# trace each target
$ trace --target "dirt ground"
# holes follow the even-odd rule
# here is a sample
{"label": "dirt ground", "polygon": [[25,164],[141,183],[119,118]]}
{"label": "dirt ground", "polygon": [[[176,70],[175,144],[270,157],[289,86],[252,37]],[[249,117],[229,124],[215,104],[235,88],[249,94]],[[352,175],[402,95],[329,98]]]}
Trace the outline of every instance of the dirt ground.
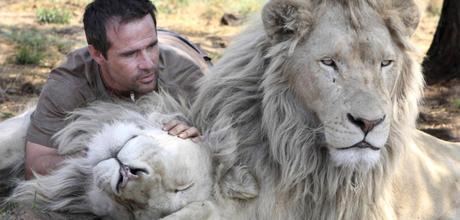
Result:
{"label": "dirt ground", "polygon": [[[13,116],[24,109],[29,102],[37,97],[47,77],[49,71],[65,58],[66,53],[85,44],[81,21],[83,8],[87,0],[69,0],[61,1],[72,13],[72,18],[70,24],[41,24],[36,21],[36,10],[40,7],[47,7],[46,2],[34,0],[1,0],[0,5],[0,121]],[[420,115],[418,127],[423,130],[446,140],[460,141],[460,79],[456,79],[426,87]],[[192,24],[184,24],[178,17],[182,13],[175,15],[159,15],[158,22],[164,28],[179,32],[198,44],[213,56],[216,61],[233,36],[241,30],[242,25],[230,26],[224,26],[220,25],[220,19],[223,14],[204,14],[199,17],[204,24],[197,24],[202,28],[205,24],[205,29],[197,27]],[[38,65],[16,65],[12,60],[17,52],[18,45],[9,37],[10,33],[17,31],[34,30],[45,36],[47,41],[50,41],[50,51],[44,61]],[[418,50],[417,59],[420,63],[431,42],[438,19],[436,13],[426,12],[423,18],[422,22],[413,38],[415,45]],[[51,48],[51,44],[57,40],[66,44],[66,50],[60,51]]]}

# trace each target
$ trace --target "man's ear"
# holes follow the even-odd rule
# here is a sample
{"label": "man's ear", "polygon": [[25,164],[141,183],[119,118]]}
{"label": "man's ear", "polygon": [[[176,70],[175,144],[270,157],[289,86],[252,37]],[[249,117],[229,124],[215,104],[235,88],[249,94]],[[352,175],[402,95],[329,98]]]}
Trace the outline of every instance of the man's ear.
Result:
{"label": "man's ear", "polygon": [[104,62],[106,62],[106,58],[104,57],[103,53],[98,50],[92,45],[88,45],[88,49],[91,57],[100,65]]}

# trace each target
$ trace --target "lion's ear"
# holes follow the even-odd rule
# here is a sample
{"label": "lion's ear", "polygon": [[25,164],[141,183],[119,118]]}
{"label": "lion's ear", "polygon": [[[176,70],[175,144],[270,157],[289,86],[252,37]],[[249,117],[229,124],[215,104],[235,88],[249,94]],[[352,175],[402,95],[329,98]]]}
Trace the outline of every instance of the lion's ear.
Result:
{"label": "lion's ear", "polygon": [[420,9],[417,5],[413,0],[392,0],[392,8],[396,11],[399,16],[397,17],[401,20],[400,21],[404,27],[402,30],[404,35],[409,36],[411,36],[415,31],[420,21],[421,17],[420,13]]}
{"label": "lion's ear", "polygon": [[259,192],[259,187],[258,183],[256,179],[245,166],[234,166],[225,174],[219,184],[220,189],[222,194],[225,198],[243,200],[249,200],[254,198],[258,196]]}
{"label": "lion's ear", "polygon": [[308,8],[308,1],[292,0],[270,0],[264,7],[262,13],[262,18],[265,29],[267,33],[271,40],[278,42],[286,40],[297,36],[301,36],[307,31],[312,19],[311,18],[311,14]]}

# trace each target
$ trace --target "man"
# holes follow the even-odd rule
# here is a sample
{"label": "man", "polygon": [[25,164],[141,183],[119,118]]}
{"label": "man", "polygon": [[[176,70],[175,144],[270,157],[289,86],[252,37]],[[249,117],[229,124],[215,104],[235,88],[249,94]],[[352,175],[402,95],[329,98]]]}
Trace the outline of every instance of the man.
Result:
{"label": "man", "polygon": [[[96,100],[106,100],[121,99],[135,101],[138,97],[161,88],[175,95],[181,93],[193,98],[194,91],[193,82],[201,76],[207,64],[199,50],[184,39],[167,32],[157,31],[156,27],[155,6],[148,0],[95,0],[86,7],[83,20],[88,46],[69,54],[67,61],[52,71],[42,91],[35,111],[31,117],[31,124],[27,132],[26,155],[25,161],[26,173],[26,179],[32,178],[34,172],[44,175],[57,167],[64,158],[57,154],[55,143],[51,137],[68,123],[65,119],[67,113]],[[163,127],[171,134],[183,138],[191,138],[195,140],[200,136],[197,129],[176,121],[171,121]]]}

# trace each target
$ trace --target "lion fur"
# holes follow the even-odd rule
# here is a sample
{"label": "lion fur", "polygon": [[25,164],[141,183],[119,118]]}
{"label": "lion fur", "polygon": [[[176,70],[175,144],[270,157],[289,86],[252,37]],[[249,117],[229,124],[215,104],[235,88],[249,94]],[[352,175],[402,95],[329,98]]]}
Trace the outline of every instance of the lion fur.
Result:
{"label": "lion fur", "polygon": [[[260,18],[238,37],[226,51],[221,59],[201,81],[199,95],[193,107],[194,124],[205,130],[217,125],[232,124],[238,135],[238,147],[236,155],[240,162],[248,165],[261,184],[259,198],[241,215],[241,219],[405,219],[412,218],[427,219],[442,218],[453,219],[458,208],[459,182],[459,167],[460,149],[458,144],[435,141],[431,137],[414,130],[424,83],[419,66],[412,58],[412,48],[409,38],[417,26],[419,19],[416,6],[410,1],[390,0],[386,1],[364,0],[343,1],[339,0],[318,1],[314,0],[272,0],[267,3]],[[367,10],[361,10],[363,5],[367,5],[378,13],[384,21],[394,41],[402,51],[403,66],[398,80],[392,93],[393,115],[389,139],[379,163],[369,171],[350,169],[333,166],[326,151],[315,144],[321,137],[321,125],[313,112],[302,107],[293,93],[284,72],[294,49],[299,43],[308,39],[309,32],[315,27],[315,11],[328,5],[340,5],[348,16],[352,27],[359,30],[361,19],[366,16]],[[444,158],[430,153],[434,144],[441,152],[449,151]],[[425,160],[435,163],[437,168],[423,165]],[[414,193],[412,199],[404,189]],[[444,188],[452,189],[450,194]]]}
{"label": "lion fur", "polygon": [[[8,192],[14,185],[14,189],[3,205],[15,204],[22,208],[27,209],[44,219],[77,219],[94,218],[98,216],[113,219],[136,219],[140,216],[134,215],[135,205],[119,197],[115,202],[113,198],[93,190],[93,167],[100,159],[96,154],[101,150],[95,150],[92,154],[82,157],[77,154],[87,149],[88,144],[98,138],[99,144],[106,145],[125,143],[123,136],[132,136],[129,130],[123,129],[107,134],[106,131],[120,125],[135,125],[140,128],[145,127],[159,127],[173,119],[187,122],[189,111],[185,104],[177,102],[173,97],[160,91],[161,94],[152,94],[141,98],[134,105],[126,103],[120,100],[115,102],[96,102],[85,108],[79,109],[71,113],[68,119],[71,123],[55,135],[54,139],[59,146],[58,153],[67,157],[59,169],[55,170],[49,175],[43,176],[35,174],[35,179],[23,181],[19,173],[5,179],[11,180],[17,178],[16,182],[9,180]],[[202,164],[209,158],[213,166],[212,173],[214,183],[210,183],[214,196],[227,203],[237,205],[239,201],[250,200],[258,195],[258,183],[244,165],[236,164],[235,151],[235,136],[228,124],[222,127],[215,127],[214,132],[205,134],[205,140],[199,144],[206,150],[208,158],[202,158]],[[213,198],[209,197],[208,201],[194,202],[165,217],[165,219],[187,219],[194,215],[198,219],[225,219],[225,213],[216,210],[223,210]],[[24,127],[28,125],[28,117],[21,116],[11,120],[11,124],[18,127],[13,133],[17,134],[26,132],[24,128],[19,126],[18,120],[25,121]],[[24,138],[20,136],[20,143],[14,146],[24,147]],[[18,151],[18,147],[14,148],[8,148],[23,156],[23,151]],[[105,137],[110,134],[115,136],[111,138]],[[4,138],[10,142],[13,138]],[[22,165],[22,158],[17,161]],[[105,146],[99,146],[104,150]],[[30,110],[26,115],[30,115]]]}

